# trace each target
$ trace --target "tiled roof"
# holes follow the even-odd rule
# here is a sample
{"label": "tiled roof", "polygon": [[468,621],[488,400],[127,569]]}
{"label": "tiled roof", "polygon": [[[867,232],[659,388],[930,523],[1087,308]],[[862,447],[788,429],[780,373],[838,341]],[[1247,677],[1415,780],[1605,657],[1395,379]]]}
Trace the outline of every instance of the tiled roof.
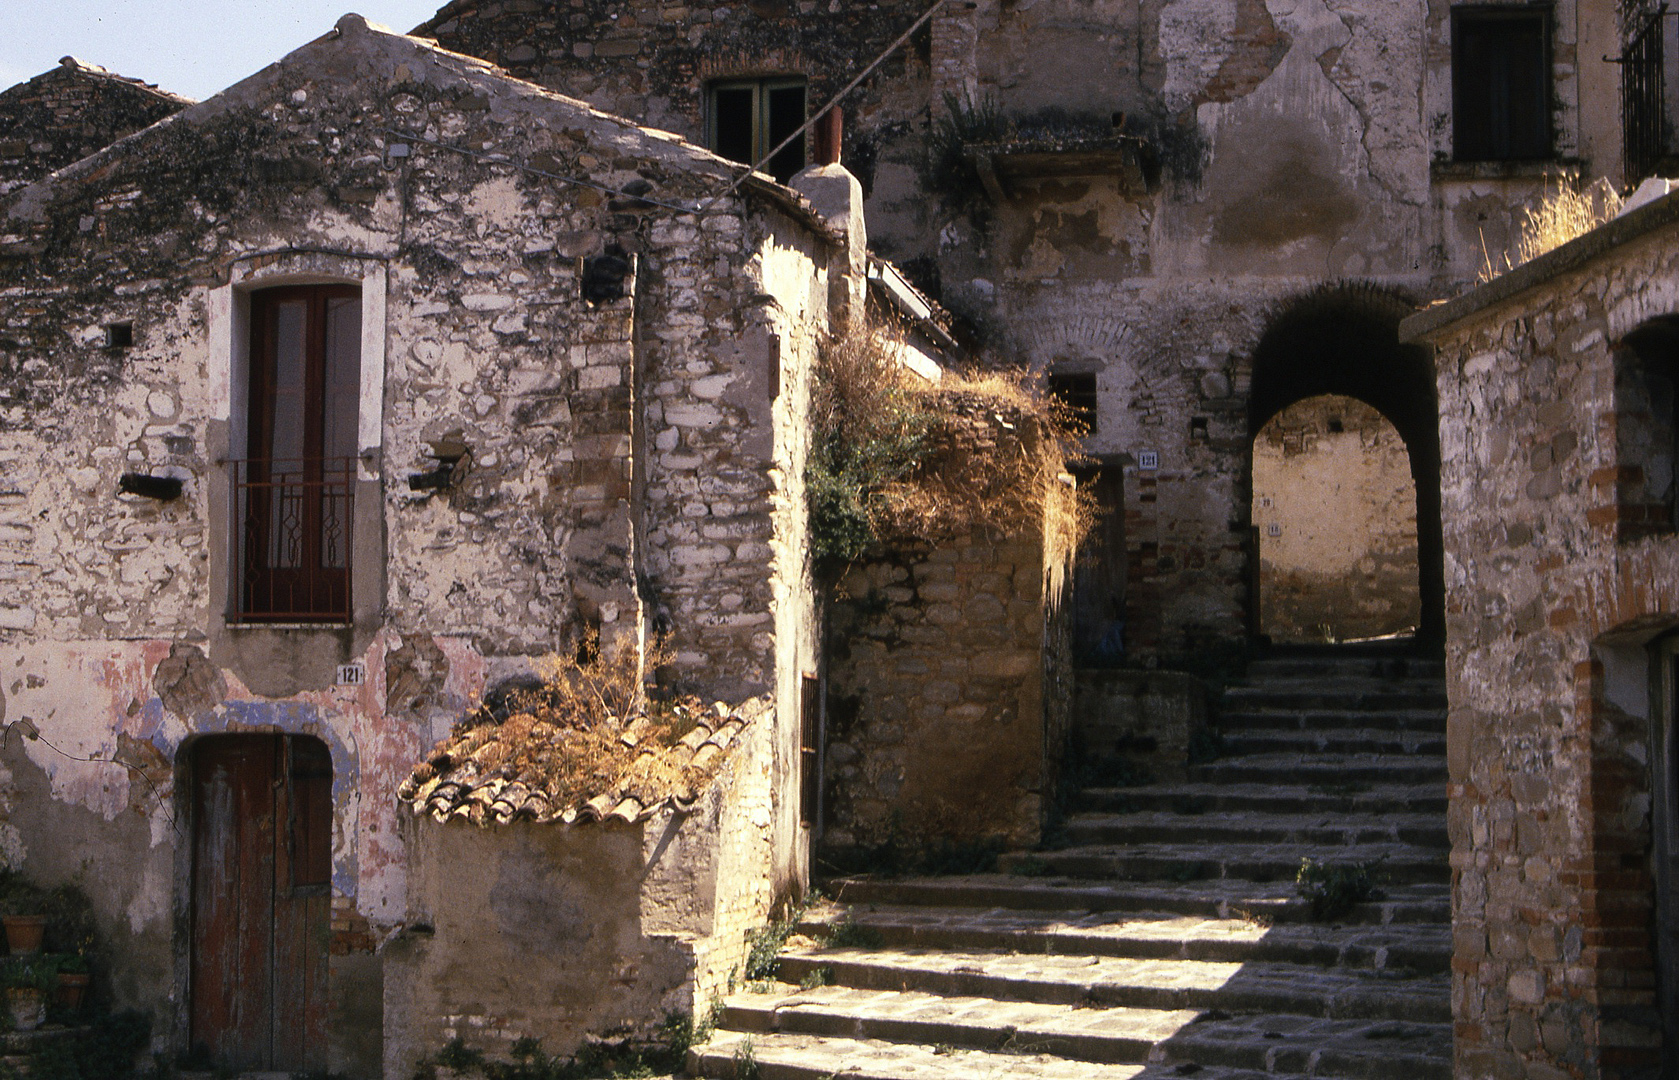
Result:
{"label": "tiled roof", "polygon": [[[428,813],[439,821],[462,820],[484,826],[526,820],[543,823],[635,822],[668,806],[687,807],[703,793],[752,715],[751,710],[732,710],[719,701],[708,711],[683,712],[696,723],[674,746],[647,746],[613,777],[599,780],[593,790],[566,795],[529,765],[533,750],[564,748],[566,729],[548,723],[486,723],[456,732],[440,743],[398,790],[398,797],[418,814]],[[640,744],[637,732],[645,726],[632,721],[617,738],[624,747],[633,748]]]}

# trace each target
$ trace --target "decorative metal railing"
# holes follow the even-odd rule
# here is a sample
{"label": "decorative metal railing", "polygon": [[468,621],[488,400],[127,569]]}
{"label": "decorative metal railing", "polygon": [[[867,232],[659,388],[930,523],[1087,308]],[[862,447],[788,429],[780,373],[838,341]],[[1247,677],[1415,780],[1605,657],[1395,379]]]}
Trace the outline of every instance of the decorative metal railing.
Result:
{"label": "decorative metal railing", "polygon": [[1670,120],[1667,100],[1664,41],[1670,19],[1675,18],[1664,5],[1648,17],[1630,41],[1619,60],[1621,67],[1624,179],[1628,185],[1633,185],[1656,173],[1663,159],[1670,155]]}
{"label": "decorative metal railing", "polygon": [[353,547],[353,497],[357,459],[347,458],[242,459],[229,462],[235,523],[234,562],[238,575],[235,622],[348,622],[351,614],[350,564]]}

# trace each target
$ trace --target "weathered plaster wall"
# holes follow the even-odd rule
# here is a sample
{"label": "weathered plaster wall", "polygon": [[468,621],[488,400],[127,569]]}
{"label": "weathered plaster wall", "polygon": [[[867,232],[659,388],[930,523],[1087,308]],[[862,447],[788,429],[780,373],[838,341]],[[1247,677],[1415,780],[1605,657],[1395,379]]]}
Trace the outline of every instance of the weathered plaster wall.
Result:
{"label": "weathered plaster wall", "polygon": [[1309,399],[1280,412],[1256,435],[1253,453],[1253,522],[1259,534],[1261,630],[1275,641],[1346,640],[1415,630],[1420,614],[1417,571],[1416,494],[1407,449],[1396,428],[1376,410],[1352,398],[1328,395]]}
{"label": "weathered plaster wall", "polygon": [[67,56],[56,68],[0,92],[0,198],[45,175],[184,108],[191,101],[136,80],[125,78]]}
{"label": "weathered plaster wall", "polygon": [[1679,312],[1679,269],[1671,226],[1624,243],[1580,267],[1537,277],[1537,286],[1425,333],[1437,347],[1447,551],[1450,810],[1454,874],[1456,1071],[1465,1075],[1630,1076],[1662,1059],[1652,951],[1650,679],[1643,642],[1679,621],[1679,549],[1672,537],[1622,529],[1616,432],[1623,402],[1617,398],[1615,343],[1647,319]]}
{"label": "weathered plaster wall", "polygon": [[[121,1003],[185,1002],[186,776],[179,766],[190,739],[228,729],[318,733],[332,748],[335,768],[333,1001],[365,1003],[336,1013],[332,1068],[357,1077],[378,1071],[378,1026],[413,1023],[393,998],[379,1017],[380,947],[405,924],[408,852],[396,825],[394,790],[420,755],[483,691],[593,628],[610,642],[668,631],[676,656],[663,677],[728,700],[775,692],[796,719],[797,670],[814,668],[816,637],[802,523],[803,424],[814,339],[826,328],[828,234],[786,193],[737,194],[700,218],[601,190],[629,188],[658,202],[692,206],[722,188],[723,167],[708,155],[347,17],[333,33],[200,107],[22,193],[0,231],[0,581],[0,636],[12,650],[0,698],[0,721],[29,721],[44,738],[8,734],[6,761],[19,791],[50,790],[43,803],[14,796],[5,850],[29,873],[57,881],[76,870],[55,838],[83,834],[101,877],[89,885],[120,949],[113,978]],[[243,455],[244,346],[250,289],[324,279],[362,285],[364,330],[352,624],[335,628],[249,628],[231,625],[227,457]],[[768,718],[753,760],[768,777],[738,809],[726,889],[731,921],[712,959],[687,961],[687,977],[714,983],[775,889],[797,889],[803,870],[795,806],[797,725]],[[584,260],[616,251],[630,268],[619,299],[583,297]],[[453,440],[471,451],[446,491],[413,492],[406,480],[437,465],[434,448]],[[179,476],[185,494],[165,504],[116,492],[123,471]],[[574,185],[433,144],[485,150],[587,182]],[[133,347],[105,350],[100,325],[132,320]],[[360,665],[364,684],[338,685],[344,664]]]}

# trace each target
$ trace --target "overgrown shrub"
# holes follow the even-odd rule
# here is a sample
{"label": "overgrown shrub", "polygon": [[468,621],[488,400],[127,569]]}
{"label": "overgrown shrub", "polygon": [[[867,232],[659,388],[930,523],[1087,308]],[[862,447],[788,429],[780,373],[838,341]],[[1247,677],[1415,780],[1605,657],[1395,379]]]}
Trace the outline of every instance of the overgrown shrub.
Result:
{"label": "overgrown shrub", "polygon": [[1010,136],[1012,129],[994,97],[988,95],[976,102],[948,92],[944,96],[945,110],[932,124],[928,140],[929,157],[926,187],[961,201],[981,194],[980,179],[968,152],[974,145],[1002,141]]}
{"label": "overgrown shrub", "polygon": [[1060,481],[1077,449],[1052,399],[1034,383],[1010,376],[948,377],[935,387],[906,369],[898,359],[902,345],[889,329],[871,324],[833,340],[822,352],[812,407],[814,440],[805,474],[813,553],[822,561],[847,563],[883,542],[935,543],[984,527],[1015,533],[1023,528],[1044,528],[1050,565],[1075,548],[1090,516],[1080,495]]}
{"label": "overgrown shrub", "polygon": [[1380,874],[1380,860],[1353,864],[1325,864],[1305,857],[1296,876],[1296,892],[1310,903],[1312,918],[1317,921],[1332,921],[1346,915],[1358,903],[1381,898],[1382,894],[1377,886]]}
{"label": "overgrown shrub", "polygon": [[1476,280],[1484,282],[1538,257],[1612,220],[1621,209],[1624,200],[1605,179],[1601,179],[1577,188],[1559,177],[1553,187],[1549,182],[1536,205],[1523,207],[1521,220],[1518,224],[1519,237],[1513,250],[1495,260],[1487,251],[1483,236],[1483,263]]}

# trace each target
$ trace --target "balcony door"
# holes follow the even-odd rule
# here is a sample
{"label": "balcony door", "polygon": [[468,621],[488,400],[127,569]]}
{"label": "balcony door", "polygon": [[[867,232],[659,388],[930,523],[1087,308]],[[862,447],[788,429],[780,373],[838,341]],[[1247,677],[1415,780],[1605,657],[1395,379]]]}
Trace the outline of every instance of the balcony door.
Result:
{"label": "balcony door", "polygon": [[248,622],[344,622],[349,620],[352,499],[356,463],[361,361],[360,291],[356,286],[322,285],[268,289],[252,295],[247,459],[237,463],[234,481],[240,525],[238,563],[241,569],[237,616]]}

